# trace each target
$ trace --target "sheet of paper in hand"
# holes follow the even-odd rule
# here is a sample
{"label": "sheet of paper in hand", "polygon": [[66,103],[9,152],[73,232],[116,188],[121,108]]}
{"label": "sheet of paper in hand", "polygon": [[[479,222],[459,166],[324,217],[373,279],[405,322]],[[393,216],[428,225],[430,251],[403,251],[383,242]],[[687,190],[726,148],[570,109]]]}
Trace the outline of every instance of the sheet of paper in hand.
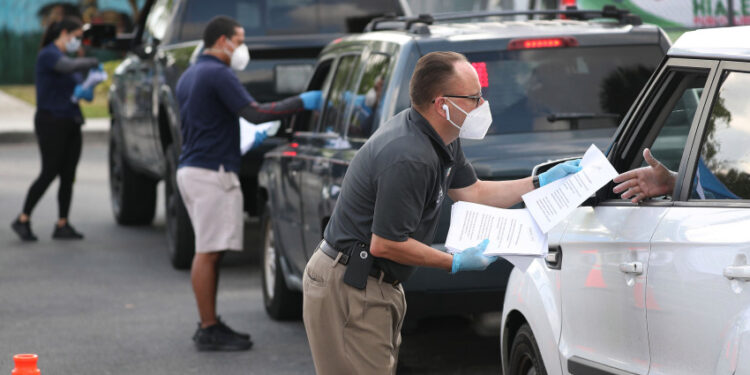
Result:
{"label": "sheet of paper in hand", "polygon": [[445,245],[449,252],[456,253],[477,245],[484,239],[490,239],[484,255],[521,255],[544,256],[547,252],[547,236],[540,231],[527,209],[502,209],[469,202],[458,202],[453,204],[451,214],[451,221]]}
{"label": "sheet of paper in hand", "polygon": [[239,118],[240,130],[240,148],[243,155],[251,149],[255,139],[255,134],[259,131],[265,130],[267,135],[270,137],[275,135],[280,127],[282,121],[272,121],[259,124],[253,124],[243,118]]}
{"label": "sheet of paper in hand", "polygon": [[548,184],[542,187],[523,195],[523,200],[531,214],[542,231],[546,233],[565,218],[590,196],[618,175],[617,172],[604,155],[593,143],[584,155],[580,163],[582,170],[579,172]]}

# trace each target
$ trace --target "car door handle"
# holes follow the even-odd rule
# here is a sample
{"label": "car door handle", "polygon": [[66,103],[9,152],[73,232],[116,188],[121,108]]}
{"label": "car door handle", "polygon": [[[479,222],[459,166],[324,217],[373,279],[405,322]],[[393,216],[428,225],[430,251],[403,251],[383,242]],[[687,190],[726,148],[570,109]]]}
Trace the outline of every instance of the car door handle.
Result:
{"label": "car door handle", "polygon": [[746,265],[741,266],[729,266],[723,269],[723,275],[727,278],[731,280],[737,279],[739,280],[746,281],[750,280],[750,266]]}
{"label": "car door handle", "polygon": [[562,255],[562,249],[560,245],[549,245],[548,249],[548,253],[546,257],[545,256],[545,261],[547,265],[550,269],[557,269],[557,270],[561,269]]}
{"label": "car door handle", "polygon": [[643,264],[640,262],[628,262],[626,263],[621,263],[619,266],[620,271],[625,273],[639,275],[643,273]]}

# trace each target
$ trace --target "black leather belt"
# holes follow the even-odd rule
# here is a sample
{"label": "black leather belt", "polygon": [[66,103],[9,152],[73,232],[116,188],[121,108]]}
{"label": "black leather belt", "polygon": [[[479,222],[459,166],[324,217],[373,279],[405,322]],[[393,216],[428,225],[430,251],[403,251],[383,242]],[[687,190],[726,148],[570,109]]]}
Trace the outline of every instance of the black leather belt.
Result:
{"label": "black leather belt", "polygon": [[[338,261],[339,264],[346,265],[349,261],[350,255],[340,251],[329,244],[324,240],[322,240],[318,247],[321,251],[332,259],[336,259],[340,253],[342,254]],[[374,264],[369,273],[370,276],[380,280],[381,276],[383,281],[397,287],[401,282],[391,277],[376,265]]]}

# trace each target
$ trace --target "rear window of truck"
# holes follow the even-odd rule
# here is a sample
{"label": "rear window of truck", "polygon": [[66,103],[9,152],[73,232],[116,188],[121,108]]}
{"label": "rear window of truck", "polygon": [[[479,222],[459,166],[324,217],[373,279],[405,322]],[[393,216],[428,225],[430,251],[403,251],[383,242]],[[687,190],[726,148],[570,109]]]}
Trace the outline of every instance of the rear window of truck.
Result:
{"label": "rear window of truck", "polygon": [[366,0],[220,0],[202,1],[188,1],[182,15],[182,25],[176,36],[177,41],[199,40],[208,21],[215,15],[225,15],[233,18],[243,25],[247,37],[283,35],[360,32],[370,18],[388,13],[404,14],[397,0],[380,0],[376,1]]}

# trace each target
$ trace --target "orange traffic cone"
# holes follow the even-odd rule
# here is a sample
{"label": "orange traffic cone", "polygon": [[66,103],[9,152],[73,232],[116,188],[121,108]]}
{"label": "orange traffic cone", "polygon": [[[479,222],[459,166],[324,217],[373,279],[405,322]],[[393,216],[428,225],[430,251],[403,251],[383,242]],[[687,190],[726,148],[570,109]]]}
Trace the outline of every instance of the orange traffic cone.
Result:
{"label": "orange traffic cone", "polygon": [[35,354],[18,354],[14,356],[15,368],[12,370],[11,375],[40,375],[40,371],[37,367],[38,356]]}

